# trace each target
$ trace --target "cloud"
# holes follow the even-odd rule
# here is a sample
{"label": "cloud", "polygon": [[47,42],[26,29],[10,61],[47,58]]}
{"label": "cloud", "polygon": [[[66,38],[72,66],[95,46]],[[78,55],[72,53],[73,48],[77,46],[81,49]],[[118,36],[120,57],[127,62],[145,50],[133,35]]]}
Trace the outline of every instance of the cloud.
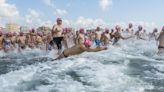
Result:
{"label": "cloud", "polygon": [[42,21],[40,25],[40,26],[44,26],[52,28],[53,24],[52,21],[48,20],[46,21]]}
{"label": "cloud", "polygon": [[10,17],[17,16],[19,15],[19,11],[18,11],[16,6],[13,4],[9,4],[5,1],[7,0],[0,0],[0,16],[6,17]]}
{"label": "cloud", "polygon": [[54,13],[57,17],[59,17],[63,16],[67,14],[67,11],[63,9],[56,9]]}
{"label": "cloud", "polygon": [[63,20],[63,24],[67,27],[74,27],[78,29],[79,28],[94,28],[98,26],[103,27],[107,27],[108,24],[101,19],[98,19],[86,18],[82,16],[78,17],[76,20],[72,21],[74,20]]}
{"label": "cloud", "polygon": [[43,0],[44,4],[51,7],[54,7],[54,3],[53,5],[54,1],[53,3],[54,0]]}
{"label": "cloud", "polygon": [[112,0],[99,0],[99,3],[102,10],[105,11],[109,8],[110,5],[112,5]]}
{"label": "cloud", "polygon": [[[25,16],[25,20],[27,24],[31,24],[31,23],[35,22],[39,21],[37,22],[41,21],[39,19],[40,15],[37,11],[33,9],[30,9],[28,10],[29,12],[30,13]],[[36,20],[37,20],[38,21],[36,21]]]}
{"label": "cloud", "polygon": [[36,28],[40,26],[43,26],[52,27],[53,24],[52,21],[48,20],[43,20],[42,17],[43,17],[40,12],[34,9],[28,9],[28,13],[25,17],[25,21],[27,25],[28,26],[32,28]]}

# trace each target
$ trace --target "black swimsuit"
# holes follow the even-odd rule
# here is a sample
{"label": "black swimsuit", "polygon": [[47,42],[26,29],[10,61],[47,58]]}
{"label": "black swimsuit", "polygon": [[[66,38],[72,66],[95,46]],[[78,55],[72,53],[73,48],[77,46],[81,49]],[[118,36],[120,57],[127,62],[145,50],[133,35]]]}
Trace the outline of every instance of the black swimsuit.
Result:
{"label": "black swimsuit", "polygon": [[53,39],[54,43],[56,43],[58,50],[61,50],[62,49],[62,45],[61,41],[63,40],[63,37],[54,37]]}
{"label": "black swimsuit", "polygon": [[158,46],[158,49],[164,49],[164,46]]}
{"label": "black swimsuit", "polygon": [[65,55],[64,50],[63,53],[62,53],[64,57],[68,58],[67,57],[69,56]]}

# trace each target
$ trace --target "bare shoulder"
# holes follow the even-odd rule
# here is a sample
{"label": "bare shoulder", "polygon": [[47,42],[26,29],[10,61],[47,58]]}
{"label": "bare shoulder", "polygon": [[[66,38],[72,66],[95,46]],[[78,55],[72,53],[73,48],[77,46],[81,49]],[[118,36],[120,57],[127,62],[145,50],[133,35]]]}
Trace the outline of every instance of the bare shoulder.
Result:
{"label": "bare shoulder", "polygon": [[88,49],[84,46],[86,45],[80,44],[76,46],[79,47],[81,49],[86,51]]}

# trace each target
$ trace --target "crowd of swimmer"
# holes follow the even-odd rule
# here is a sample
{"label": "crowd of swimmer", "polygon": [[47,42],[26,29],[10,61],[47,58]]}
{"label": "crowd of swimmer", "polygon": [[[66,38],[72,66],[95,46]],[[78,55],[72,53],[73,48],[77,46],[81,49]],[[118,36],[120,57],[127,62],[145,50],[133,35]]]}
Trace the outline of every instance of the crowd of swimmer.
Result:
{"label": "crowd of swimmer", "polygon": [[[127,40],[125,39],[133,38],[145,40],[149,40],[144,37],[146,36],[150,38],[150,39],[154,39],[158,41],[159,41],[159,46],[158,48],[163,50],[164,48],[164,28],[163,26],[162,31],[158,31],[158,30],[159,29],[155,28],[152,33],[147,34],[146,32],[141,25],[139,25],[137,30],[134,30],[133,25],[132,23],[129,24],[127,28],[128,29],[122,29],[118,24],[114,29],[110,29],[106,28],[105,29],[98,27],[93,30],[89,31],[86,31],[82,28],[76,31],[70,28],[63,28],[62,23],[62,19],[58,18],[56,21],[57,23],[55,24],[50,32],[45,31],[41,32],[38,32],[34,29],[32,29],[27,33],[20,32],[19,34],[9,32],[4,34],[4,33],[0,31],[0,50],[4,51],[5,52],[11,52],[14,50],[22,51],[23,50],[27,48],[29,48],[33,49],[38,48],[42,50],[50,50],[54,49],[58,50],[58,53],[60,56],[63,45],[64,46],[66,50],[67,49],[71,47],[67,45],[71,42],[75,45],[82,44],[90,46],[94,43],[95,43],[97,47],[106,46],[110,44],[113,45],[117,45],[119,39]],[[121,34],[125,33],[127,34],[126,37],[123,35]]]}

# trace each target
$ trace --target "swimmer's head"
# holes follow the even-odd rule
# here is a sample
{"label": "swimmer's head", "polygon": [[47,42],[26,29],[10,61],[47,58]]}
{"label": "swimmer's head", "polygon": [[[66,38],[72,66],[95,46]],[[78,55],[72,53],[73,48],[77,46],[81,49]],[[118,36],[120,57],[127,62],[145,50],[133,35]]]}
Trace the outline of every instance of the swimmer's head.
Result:
{"label": "swimmer's head", "polygon": [[82,27],[79,31],[79,33],[80,33],[84,34],[85,32],[83,28]]}
{"label": "swimmer's head", "polygon": [[34,28],[30,31],[33,33],[35,33],[35,29]]}
{"label": "swimmer's head", "polygon": [[140,24],[138,27],[138,28],[140,32],[143,28]]}
{"label": "swimmer's head", "polygon": [[91,47],[92,43],[92,41],[87,39],[86,39],[84,43],[85,46],[87,47]]}
{"label": "swimmer's head", "polygon": [[114,31],[114,29],[111,29],[111,33],[115,32]]}
{"label": "swimmer's head", "polygon": [[61,18],[57,18],[58,19],[55,21],[59,22],[57,21],[62,21],[62,19]]}
{"label": "swimmer's head", "polygon": [[61,18],[57,18],[56,21],[58,25],[61,25],[62,23],[62,19]]}
{"label": "swimmer's head", "polygon": [[105,30],[105,33],[109,33],[109,29],[107,27]]}
{"label": "swimmer's head", "polygon": [[19,35],[22,36],[25,34],[22,32],[20,32]]}
{"label": "swimmer's head", "polygon": [[4,35],[3,34],[0,30],[0,36]]}
{"label": "swimmer's head", "polygon": [[156,28],[154,28],[153,32],[158,32],[158,29]]}
{"label": "swimmer's head", "polygon": [[164,25],[162,28],[162,31],[164,31]]}
{"label": "swimmer's head", "polygon": [[10,32],[9,32],[5,35],[8,37],[12,37],[12,33]]}
{"label": "swimmer's head", "polygon": [[118,25],[117,24],[115,28],[116,30],[117,31],[121,31],[121,27]]}
{"label": "swimmer's head", "polygon": [[98,27],[97,26],[96,31],[100,31],[100,27]]}
{"label": "swimmer's head", "polygon": [[129,23],[129,28],[132,28],[133,26],[133,24],[131,23]]}
{"label": "swimmer's head", "polygon": [[37,35],[41,37],[43,36],[43,33],[42,32],[38,32]]}
{"label": "swimmer's head", "polygon": [[16,36],[18,34],[15,32],[14,31],[13,36]]}
{"label": "swimmer's head", "polygon": [[68,28],[69,32],[72,32],[74,30],[72,28]]}

